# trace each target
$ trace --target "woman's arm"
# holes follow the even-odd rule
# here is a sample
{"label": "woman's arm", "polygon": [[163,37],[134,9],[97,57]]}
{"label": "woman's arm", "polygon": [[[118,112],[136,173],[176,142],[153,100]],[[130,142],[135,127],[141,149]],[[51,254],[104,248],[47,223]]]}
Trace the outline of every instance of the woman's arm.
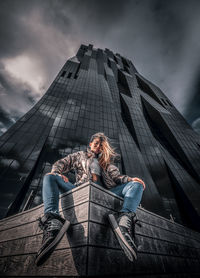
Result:
{"label": "woman's arm", "polygon": [[67,182],[69,181],[68,178],[61,174],[69,172],[70,170],[74,168],[74,164],[77,158],[77,153],[72,153],[74,154],[70,154],[63,158],[57,161],[53,164],[51,172],[46,174],[47,175],[51,174],[56,175],[60,175],[66,183]]}
{"label": "woman's arm", "polygon": [[107,167],[107,171],[109,175],[116,184],[120,184],[127,183],[129,178],[129,176],[125,175],[121,175],[119,170],[118,167],[114,166],[116,165],[111,164]]}
{"label": "woman's arm", "polygon": [[55,162],[52,167],[51,172],[53,174],[60,174],[67,173],[74,168],[74,164],[77,158],[78,153],[77,152],[75,153],[70,154],[63,158]]}
{"label": "woman's arm", "polygon": [[140,182],[143,186],[145,190],[145,183],[139,178],[135,177],[133,178],[126,175],[121,175],[119,169],[114,165],[112,164],[108,166],[107,170],[109,174],[113,180],[116,184],[121,184],[126,183],[130,181],[133,181]]}

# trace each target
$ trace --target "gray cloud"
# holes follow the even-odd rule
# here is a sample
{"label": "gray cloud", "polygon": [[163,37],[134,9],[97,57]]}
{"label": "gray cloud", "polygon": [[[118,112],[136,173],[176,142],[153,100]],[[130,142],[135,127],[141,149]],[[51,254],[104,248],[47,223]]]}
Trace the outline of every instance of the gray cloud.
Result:
{"label": "gray cloud", "polygon": [[29,84],[25,83],[14,77],[6,71],[4,66],[0,63],[0,100],[1,98],[0,107],[0,135],[6,131],[11,125],[15,123],[18,118],[20,117],[27,111],[35,104],[37,95]]}
{"label": "gray cloud", "polygon": [[[2,61],[1,70],[1,82],[8,82],[5,89],[3,84],[0,84],[2,109],[10,119],[16,112],[20,115],[28,111],[33,104],[46,90],[66,60],[75,54],[81,43],[92,43],[95,47],[108,48],[125,56],[132,60],[140,73],[160,87],[182,114],[189,118],[187,111],[192,109],[193,105],[192,99],[197,98],[194,86],[196,73],[199,66],[200,39],[199,31],[200,21],[199,14],[200,2],[194,0],[182,1],[176,0],[172,1],[150,0],[115,1],[77,0],[47,0],[43,1],[31,0],[1,0],[0,5],[0,35],[1,41],[0,56]],[[199,118],[198,112],[195,117]]]}

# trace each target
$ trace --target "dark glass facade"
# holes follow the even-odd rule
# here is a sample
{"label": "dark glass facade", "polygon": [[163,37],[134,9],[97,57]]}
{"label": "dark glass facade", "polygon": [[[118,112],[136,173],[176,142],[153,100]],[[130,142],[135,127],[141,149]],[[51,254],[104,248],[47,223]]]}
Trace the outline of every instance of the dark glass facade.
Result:
{"label": "dark glass facade", "polygon": [[[90,136],[99,131],[103,132],[110,138],[112,143],[121,157],[117,163],[122,173],[141,178],[145,181],[146,185],[142,202],[142,207],[167,218],[173,218],[176,222],[184,224],[194,229],[198,229],[200,206],[200,145],[199,136],[190,126],[160,89],[140,75],[130,60],[107,49],[97,49],[92,46],[81,45],[76,55],[67,61],[45,94],[35,106],[12,126],[7,132],[0,137],[1,167],[0,173],[1,193],[0,201],[1,211],[1,218],[33,207],[42,203],[41,192],[43,175],[51,170],[51,166],[58,159],[70,153],[86,149]],[[71,181],[75,180],[73,172],[68,175]]]}

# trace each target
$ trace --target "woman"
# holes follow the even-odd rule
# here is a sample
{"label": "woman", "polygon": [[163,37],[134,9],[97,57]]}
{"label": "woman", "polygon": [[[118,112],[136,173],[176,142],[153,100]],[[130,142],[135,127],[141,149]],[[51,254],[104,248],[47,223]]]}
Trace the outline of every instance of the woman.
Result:
{"label": "woman", "polygon": [[[117,213],[109,213],[108,218],[113,230],[121,246],[128,258],[132,261],[137,258],[137,248],[134,241],[134,235],[135,213],[137,208],[140,203],[145,185],[141,179],[137,178],[133,178],[126,175],[121,175],[118,168],[113,163],[114,159],[117,155],[109,142],[107,137],[102,133],[96,133],[91,138],[87,151],[80,151],[67,156],[53,164],[52,171],[44,176],[43,185],[44,216],[40,220],[39,226],[43,231],[43,237],[42,246],[37,254],[36,263],[38,266],[60,240],[69,227],[70,223],[69,221],[62,218],[59,214],[58,203],[59,205],[59,193],[64,193],[87,181],[92,181],[100,184],[102,183],[110,191],[124,198],[122,209]],[[67,177],[63,175],[73,169],[76,170],[76,183],[74,184],[70,183]],[[130,231],[132,227],[134,231]]]}

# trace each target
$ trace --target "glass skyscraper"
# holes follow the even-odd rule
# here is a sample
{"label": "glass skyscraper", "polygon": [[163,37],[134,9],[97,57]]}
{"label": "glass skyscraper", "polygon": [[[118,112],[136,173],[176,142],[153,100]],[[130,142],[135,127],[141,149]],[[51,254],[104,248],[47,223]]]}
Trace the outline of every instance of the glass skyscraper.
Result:
{"label": "glass skyscraper", "polygon": [[[116,163],[122,173],[134,177],[142,178],[146,184],[141,207],[195,229],[200,230],[199,224],[200,204],[200,137],[190,126],[160,89],[140,75],[130,60],[107,49],[97,49],[92,46],[81,45],[76,55],[67,61],[45,94],[32,109],[21,118],[4,134],[0,138],[0,154],[1,158],[0,169],[0,210],[2,218],[33,207],[42,203],[41,191],[43,175],[51,171],[51,167],[54,162],[62,157],[79,150],[85,150],[91,135],[97,132],[104,132],[110,139],[120,156]],[[70,181],[74,181],[74,172],[70,172],[68,176]]]}

